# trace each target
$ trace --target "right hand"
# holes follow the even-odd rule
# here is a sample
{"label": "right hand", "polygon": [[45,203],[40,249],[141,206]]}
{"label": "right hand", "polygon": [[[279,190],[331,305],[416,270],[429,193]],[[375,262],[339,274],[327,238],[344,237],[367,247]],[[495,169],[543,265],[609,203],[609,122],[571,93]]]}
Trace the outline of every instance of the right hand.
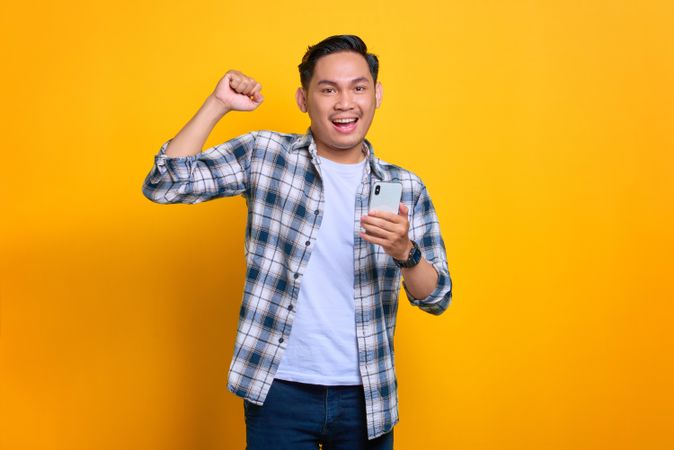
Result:
{"label": "right hand", "polygon": [[212,96],[223,103],[229,110],[242,111],[251,111],[257,108],[263,102],[264,98],[260,93],[262,86],[253,79],[236,70],[229,70],[218,83],[212,94]]}

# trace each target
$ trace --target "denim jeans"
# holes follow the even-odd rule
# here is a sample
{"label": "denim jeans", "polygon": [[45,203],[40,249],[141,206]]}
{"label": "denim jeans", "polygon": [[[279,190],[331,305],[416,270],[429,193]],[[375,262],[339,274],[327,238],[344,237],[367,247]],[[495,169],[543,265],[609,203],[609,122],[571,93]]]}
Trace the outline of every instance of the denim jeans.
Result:
{"label": "denim jeans", "polygon": [[263,405],[256,405],[244,399],[247,450],[317,450],[320,444],[324,450],[389,450],[393,448],[393,430],[372,440],[368,440],[365,409],[365,399],[362,385],[338,386],[327,386],[302,383],[278,379],[274,379]]}

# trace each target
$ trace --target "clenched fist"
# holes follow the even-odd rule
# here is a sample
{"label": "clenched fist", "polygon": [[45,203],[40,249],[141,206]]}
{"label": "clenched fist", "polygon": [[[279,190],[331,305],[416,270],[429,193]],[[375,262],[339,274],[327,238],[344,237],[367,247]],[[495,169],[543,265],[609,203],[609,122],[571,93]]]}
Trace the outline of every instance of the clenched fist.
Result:
{"label": "clenched fist", "polygon": [[236,70],[229,70],[218,83],[212,94],[212,96],[223,103],[229,110],[242,111],[251,111],[257,108],[263,102],[264,98],[260,92],[262,86],[253,79]]}

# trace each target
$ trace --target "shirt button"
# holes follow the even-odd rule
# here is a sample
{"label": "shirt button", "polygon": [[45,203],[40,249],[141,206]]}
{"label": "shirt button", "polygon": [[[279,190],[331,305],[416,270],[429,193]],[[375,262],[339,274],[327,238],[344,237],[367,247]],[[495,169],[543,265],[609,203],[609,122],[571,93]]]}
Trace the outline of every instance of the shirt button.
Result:
{"label": "shirt button", "polygon": [[291,304],[286,308],[290,311],[294,310],[293,309],[293,305]]}
{"label": "shirt button", "polygon": [[285,342],[284,341],[284,338],[280,337],[282,338],[279,338],[278,342],[281,343]]}
{"label": "shirt button", "polygon": [[317,208],[314,212],[315,215],[318,215],[319,214],[319,210]]}
{"label": "shirt button", "polygon": [[295,273],[294,276],[295,279],[299,278],[300,274],[299,273]]}
{"label": "shirt button", "polygon": [[307,246],[309,246],[311,242],[310,241],[306,241],[305,244]]}

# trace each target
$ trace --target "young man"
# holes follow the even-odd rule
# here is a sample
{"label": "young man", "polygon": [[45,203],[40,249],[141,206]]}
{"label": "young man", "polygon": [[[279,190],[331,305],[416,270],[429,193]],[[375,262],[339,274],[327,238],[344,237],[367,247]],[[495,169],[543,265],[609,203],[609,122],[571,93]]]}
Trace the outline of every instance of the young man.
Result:
{"label": "young man", "polygon": [[[236,70],[228,71],[194,117],[176,136],[162,145],[143,187],[144,196],[157,203],[196,203],[226,196],[242,195],[248,203],[248,219],[245,238],[246,280],[233,356],[228,375],[228,390],[243,398],[248,449],[317,449],[390,449],[393,445],[393,427],[399,420],[393,341],[401,278],[410,303],[436,316],[446,310],[452,298],[452,285],[438,220],[427,189],[417,175],[375,157],[372,145],[365,137],[382,99],[382,84],[377,81],[378,61],[358,36],[339,34],[309,47],[299,67],[302,87],[297,89],[296,100],[301,111],[308,113],[312,123],[304,135],[264,131],[249,132],[201,152],[204,143],[217,122],[230,111],[254,111],[263,101],[260,83]],[[398,214],[368,210],[371,187],[375,181],[401,182],[403,189]]]}

